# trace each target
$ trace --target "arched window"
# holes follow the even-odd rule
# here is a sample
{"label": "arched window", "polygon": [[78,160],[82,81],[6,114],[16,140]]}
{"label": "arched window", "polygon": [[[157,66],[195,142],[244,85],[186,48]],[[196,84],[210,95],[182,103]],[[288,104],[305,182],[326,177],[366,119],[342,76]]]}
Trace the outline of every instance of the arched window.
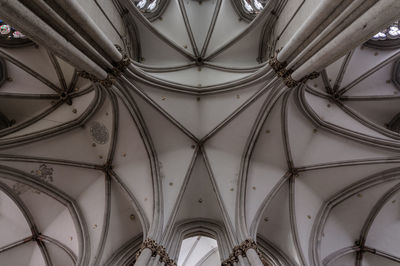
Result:
{"label": "arched window", "polygon": [[264,8],[269,0],[231,0],[234,8],[240,17],[242,19],[249,22],[255,18],[257,14],[261,12]]}
{"label": "arched window", "polygon": [[267,1],[265,0],[241,0],[244,8],[248,13],[255,14],[259,13],[265,6]]}
{"label": "arched window", "polygon": [[399,39],[400,37],[399,21],[396,21],[387,28],[380,32],[379,32],[370,39],[379,41],[380,40],[388,40]]}
{"label": "arched window", "polygon": [[365,43],[366,46],[374,48],[383,49],[391,49],[400,48],[400,27],[399,23],[400,21],[395,21],[395,22],[390,25],[390,26],[375,34],[370,40]]}
{"label": "arched window", "polygon": [[218,245],[216,240],[212,238],[204,236],[195,236],[184,239],[182,242],[179,254],[177,266],[198,266],[219,265],[221,264],[220,255],[218,249]]}
{"label": "arched window", "polygon": [[168,4],[169,0],[134,0],[134,2],[136,6],[146,17],[149,21],[153,21],[161,16],[162,13],[165,9]]}
{"label": "arched window", "polygon": [[0,19],[0,46],[12,48],[13,47],[21,47],[34,44],[33,43],[33,42],[27,38],[24,34],[17,30],[7,23]]}
{"label": "arched window", "polygon": [[143,12],[152,12],[156,11],[157,8],[159,3],[159,0],[135,0],[137,8]]}

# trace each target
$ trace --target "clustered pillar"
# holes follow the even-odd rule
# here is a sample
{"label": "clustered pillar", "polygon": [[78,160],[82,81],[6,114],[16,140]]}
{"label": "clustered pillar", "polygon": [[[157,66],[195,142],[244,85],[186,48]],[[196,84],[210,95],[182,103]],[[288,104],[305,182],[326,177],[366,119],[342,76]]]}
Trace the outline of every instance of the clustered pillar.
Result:
{"label": "clustered pillar", "polygon": [[[222,262],[222,266],[245,266],[249,264],[252,266],[263,266],[262,258],[261,254],[258,250],[257,245],[254,240],[250,239],[243,241],[239,246],[235,246],[232,253],[230,254],[229,258]],[[247,261],[248,263],[245,262]]]}
{"label": "clustered pillar", "polygon": [[[349,51],[366,41],[377,32],[389,25],[399,17],[398,11],[400,8],[400,1],[396,0],[380,0],[350,1],[345,0],[339,1],[323,0],[307,20],[297,31],[279,53],[274,58],[270,60],[270,64],[277,74],[288,87],[295,87],[300,83],[316,77],[318,72],[344,55]],[[340,16],[333,18],[332,15],[337,14],[338,11],[342,12]]]}
{"label": "clustered pillar", "polygon": [[165,249],[162,245],[157,244],[154,240],[147,238],[142,244],[139,250],[136,255],[136,259],[135,266],[176,266],[176,263],[170,258]]}

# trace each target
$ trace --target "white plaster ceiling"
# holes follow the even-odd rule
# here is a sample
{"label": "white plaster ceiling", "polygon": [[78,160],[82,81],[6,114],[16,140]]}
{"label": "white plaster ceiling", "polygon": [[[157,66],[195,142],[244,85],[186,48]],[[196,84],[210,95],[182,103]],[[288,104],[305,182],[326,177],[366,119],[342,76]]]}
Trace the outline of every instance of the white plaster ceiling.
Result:
{"label": "white plaster ceiling", "polygon": [[[142,59],[134,64],[135,71],[127,74],[129,83],[119,83],[111,89],[101,88],[81,78],[74,82],[74,68],[55,57],[61,71],[51,62],[51,57],[43,47],[29,47],[17,49],[1,49],[1,56],[6,57],[9,79],[0,89],[0,111],[16,122],[12,127],[0,131],[0,183],[4,191],[0,189],[0,265],[47,265],[46,253],[54,265],[74,265],[74,259],[102,265],[122,247],[142,234],[146,236],[152,225],[160,219],[161,236],[165,236],[173,225],[188,220],[212,220],[224,225],[233,245],[240,243],[239,231],[247,230],[249,237],[263,237],[294,265],[320,265],[332,258],[329,265],[354,265],[361,235],[366,236],[361,247],[380,250],[380,254],[364,251],[362,265],[398,265],[382,253],[398,257],[400,236],[398,211],[399,197],[395,191],[381,206],[379,200],[399,184],[399,134],[385,128],[388,121],[398,113],[399,89],[390,81],[393,61],[378,69],[373,68],[396,54],[399,50],[383,50],[361,47],[326,68],[327,81],[319,78],[293,90],[286,90],[273,81],[258,58],[263,23],[253,26],[238,17],[230,1],[223,1],[207,49],[203,49],[205,37],[218,1],[183,1],[189,20],[186,26],[177,0],[171,0],[161,18],[147,25],[136,19],[142,51]],[[334,88],[343,94],[338,102],[333,99],[326,88]],[[194,60],[203,50],[206,59],[204,65],[196,65]],[[60,100],[60,94],[67,91],[72,98],[72,105]],[[239,205],[243,210],[244,228],[239,228]],[[237,41],[219,53],[214,53],[239,35]],[[222,260],[214,249],[209,261]],[[192,57],[184,55],[166,42],[173,43]],[[190,40],[188,25],[192,28],[196,49]],[[192,257],[185,266],[194,265],[201,259]],[[362,233],[367,221],[372,221],[367,235]],[[99,126],[96,139],[92,135],[96,122]],[[10,62],[10,57],[20,62],[17,66]],[[375,209],[379,210],[374,218],[370,213]],[[27,73],[28,67],[34,71],[34,75]],[[199,16],[202,11],[209,19]],[[34,224],[35,230],[30,229],[29,223]],[[29,238],[25,243],[17,242]]]}

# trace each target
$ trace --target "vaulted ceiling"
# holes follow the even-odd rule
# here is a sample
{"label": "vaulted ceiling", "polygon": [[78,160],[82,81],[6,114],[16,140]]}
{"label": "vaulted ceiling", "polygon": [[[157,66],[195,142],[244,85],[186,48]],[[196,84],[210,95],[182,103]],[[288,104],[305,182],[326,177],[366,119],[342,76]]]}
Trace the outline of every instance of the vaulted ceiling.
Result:
{"label": "vaulted ceiling", "polygon": [[[320,77],[292,89],[287,88],[276,78],[267,61],[274,52],[276,15],[286,16],[285,1],[247,1],[254,7],[260,2],[264,7],[260,12],[238,12],[242,1],[203,0],[171,0],[158,3],[154,13],[132,9],[122,2],[80,1],[91,16],[104,15],[112,22],[103,28],[107,36],[129,53],[134,62],[122,78],[109,88],[81,77],[77,69],[42,46],[30,43],[21,47],[0,47],[1,66],[5,77],[0,90],[0,265],[124,265],[131,263],[142,240],[150,235],[166,247],[171,257],[185,265],[209,265],[207,261],[225,260],[234,247],[246,238],[256,238],[260,249],[273,265],[385,265],[398,265],[400,261],[399,174],[400,161],[399,48],[365,44],[358,47],[322,71]],[[208,247],[195,256],[189,250],[203,239]],[[219,252],[206,241],[211,236],[217,240]],[[182,252],[186,254],[184,261],[179,257],[181,241],[187,238]],[[129,38],[121,39],[124,30]]]}

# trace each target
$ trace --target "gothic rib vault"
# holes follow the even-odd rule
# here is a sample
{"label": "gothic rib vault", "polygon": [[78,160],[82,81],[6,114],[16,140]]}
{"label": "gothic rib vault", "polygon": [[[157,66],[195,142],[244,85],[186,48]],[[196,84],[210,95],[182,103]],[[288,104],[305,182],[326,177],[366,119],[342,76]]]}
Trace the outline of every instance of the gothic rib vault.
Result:
{"label": "gothic rib vault", "polygon": [[[198,266],[215,265],[286,266],[399,265],[400,261],[400,107],[400,65],[398,23],[369,40],[375,34],[400,17],[400,4],[394,0],[340,1],[318,0],[242,0],[112,0],[48,0],[44,1],[0,0],[0,206],[0,265],[60,266],[75,265]],[[193,251],[178,259],[182,246],[191,251],[197,245],[204,249],[201,257],[192,256]],[[218,246],[210,245],[206,237],[216,240]]]}

